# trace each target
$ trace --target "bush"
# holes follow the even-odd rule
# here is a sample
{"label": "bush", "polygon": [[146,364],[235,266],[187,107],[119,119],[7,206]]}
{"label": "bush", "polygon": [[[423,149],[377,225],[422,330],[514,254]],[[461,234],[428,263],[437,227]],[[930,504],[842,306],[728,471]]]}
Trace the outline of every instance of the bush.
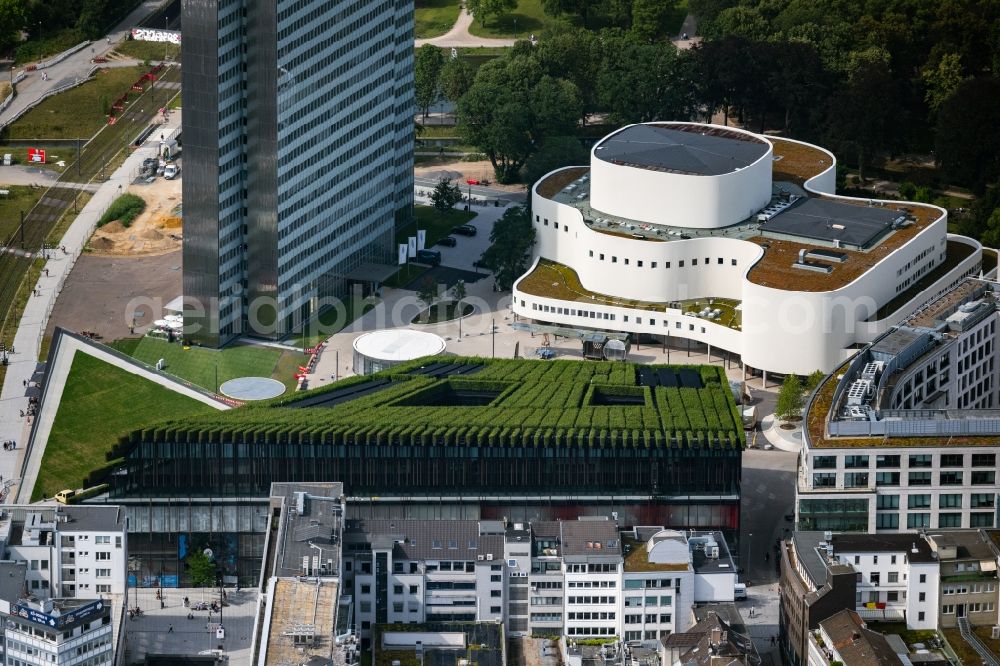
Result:
{"label": "bush", "polygon": [[144,199],[134,194],[123,194],[115,200],[100,219],[98,223],[98,228],[112,221],[117,220],[123,225],[121,226],[128,228],[132,222],[146,208],[146,203]]}

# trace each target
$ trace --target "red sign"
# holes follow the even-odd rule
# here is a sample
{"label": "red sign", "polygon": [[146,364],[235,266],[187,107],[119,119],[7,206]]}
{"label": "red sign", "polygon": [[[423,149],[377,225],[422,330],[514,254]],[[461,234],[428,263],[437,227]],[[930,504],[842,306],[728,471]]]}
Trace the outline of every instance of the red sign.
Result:
{"label": "red sign", "polygon": [[46,155],[44,149],[28,148],[28,163],[40,163],[44,164],[46,161]]}
{"label": "red sign", "polygon": [[469,179],[466,181],[468,185],[479,185],[479,180],[471,179]]}

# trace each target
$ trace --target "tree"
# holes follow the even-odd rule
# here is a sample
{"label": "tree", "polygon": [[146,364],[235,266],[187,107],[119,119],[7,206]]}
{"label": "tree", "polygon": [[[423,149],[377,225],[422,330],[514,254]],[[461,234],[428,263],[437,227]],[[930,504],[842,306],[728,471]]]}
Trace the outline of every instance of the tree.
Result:
{"label": "tree", "polygon": [[431,308],[438,298],[438,287],[431,277],[427,277],[418,285],[417,295],[418,299],[426,305],[421,317],[422,321],[425,322],[429,319]]}
{"label": "tree", "polygon": [[955,91],[958,87],[967,77],[963,76],[963,71],[958,54],[944,54],[935,66],[929,67],[922,72],[921,77],[926,88],[925,99],[931,111],[935,114],[940,107]]}
{"label": "tree", "polygon": [[507,55],[484,64],[479,68],[472,86],[458,103],[459,130],[466,142],[479,148],[490,159],[498,182],[508,183],[513,181],[529,156],[536,151],[545,137],[573,134],[582,113],[582,105],[576,86],[567,80],[551,77],[543,72],[537,58],[511,50]]}
{"label": "tree", "polygon": [[986,222],[985,228],[980,237],[981,242],[987,247],[994,248],[1000,248],[1000,208],[996,208],[989,217]]}
{"label": "tree", "polygon": [[483,262],[493,271],[497,287],[503,291],[511,289],[512,284],[527,270],[530,250],[535,241],[535,231],[531,222],[531,212],[525,205],[507,209],[501,218],[494,225],[490,235],[491,246],[483,253]]}
{"label": "tree", "polygon": [[597,77],[598,99],[601,105],[610,110],[614,124],[624,124],[664,120],[685,120],[689,118],[693,104],[693,84],[688,60],[679,58],[675,47],[670,42],[643,43],[632,34],[604,39],[604,57]]}
{"label": "tree", "polygon": [[26,17],[25,4],[23,0],[0,0],[0,48],[8,48],[14,44],[18,35],[18,31],[25,25]]}
{"label": "tree", "polygon": [[214,585],[217,579],[217,571],[216,564],[201,550],[195,550],[186,558],[186,562],[191,583],[195,587],[204,587]]}
{"label": "tree", "polygon": [[441,70],[439,78],[441,92],[444,98],[452,102],[457,102],[470,88],[475,77],[476,69],[472,63],[462,58],[451,58],[446,61]]}
{"label": "tree", "polygon": [[456,316],[461,317],[462,315],[462,302],[467,295],[467,290],[464,280],[459,280],[451,287],[450,291],[451,295],[455,298],[456,302],[455,308]]}
{"label": "tree", "polygon": [[525,163],[522,173],[524,182],[530,185],[551,171],[568,166],[584,164],[588,162],[588,151],[584,148],[579,139],[573,136],[559,136],[544,139],[536,152],[529,157]]}
{"label": "tree", "polygon": [[631,32],[640,40],[650,42],[663,36],[665,18],[672,4],[661,0],[633,0],[631,11]]}
{"label": "tree", "polygon": [[534,47],[534,53],[544,72],[553,77],[567,79],[575,85],[582,101],[582,111],[581,120],[586,123],[586,112],[597,108],[597,75],[602,56],[601,39],[592,31],[574,28],[548,35]]}
{"label": "tree", "polygon": [[445,62],[443,53],[440,49],[430,44],[426,44],[417,49],[414,66],[414,86],[416,103],[426,120],[429,107],[436,101],[439,92],[441,72]]}
{"label": "tree", "polygon": [[816,389],[826,376],[821,370],[817,370],[807,376],[804,386],[806,391],[810,392]]}
{"label": "tree", "polygon": [[517,8],[518,0],[466,0],[466,5],[468,10],[473,16],[479,20],[482,26],[486,26],[489,17],[503,15]]}
{"label": "tree", "polygon": [[1000,79],[993,77],[979,77],[963,81],[951,96],[941,106],[938,113],[936,140],[936,157],[944,175],[952,181],[967,185],[980,195],[984,192],[986,184],[995,181],[1000,175],[1000,133],[996,129],[1000,124],[1000,106],[996,102],[1000,97]]}
{"label": "tree", "polygon": [[459,185],[452,185],[448,178],[441,178],[435,187],[430,196],[433,206],[442,213],[448,213],[462,198],[461,191]]}
{"label": "tree", "polygon": [[865,168],[876,154],[886,149],[898,146],[901,138],[899,132],[903,110],[899,102],[901,93],[885,59],[879,54],[869,53],[865,54],[853,54],[852,72],[846,87],[831,100],[829,128],[831,142],[856,154],[861,183],[865,183]]}
{"label": "tree", "polygon": [[557,17],[563,14],[568,14],[580,16],[584,29],[590,29],[590,20],[593,10],[598,9],[604,4],[604,0],[542,0],[542,7],[544,12],[550,16]]}
{"label": "tree", "polygon": [[788,374],[785,378],[779,391],[777,399],[776,414],[780,420],[786,421],[799,418],[803,407],[803,389],[797,376],[793,374]]}

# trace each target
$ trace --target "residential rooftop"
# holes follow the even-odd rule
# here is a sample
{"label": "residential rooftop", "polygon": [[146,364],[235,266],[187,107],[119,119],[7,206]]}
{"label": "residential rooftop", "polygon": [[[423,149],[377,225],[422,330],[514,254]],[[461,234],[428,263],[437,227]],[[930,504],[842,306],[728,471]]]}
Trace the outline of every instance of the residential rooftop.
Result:
{"label": "residential rooftop", "polygon": [[337,606],[338,580],[281,578],[276,580],[269,600],[270,620],[267,624],[269,635],[266,648],[266,664],[298,664],[313,656],[327,656],[341,652],[332,645]]}
{"label": "residential rooftop", "polygon": [[847,533],[836,533],[831,537],[835,556],[844,553],[862,553],[901,552],[906,553],[910,563],[932,563],[936,558],[930,545],[919,533],[887,533],[883,534]]}
{"label": "residential rooftop", "polygon": [[692,124],[636,124],[624,128],[608,136],[596,145],[593,153],[595,157],[613,164],[681,174],[714,176],[726,174],[747,167],[762,158],[768,151],[767,143],[751,135],[738,131]]}
{"label": "residential rooftop", "polygon": [[889,644],[884,635],[868,629],[855,610],[845,609],[820,622],[820,626],[830,639],[833,647],[845,663],[851,666],[902,666],[903,663]]}
{"label": "residential rooftop", "polygon": [[647,546],[647,540],[641,540],[623,535],[622,540],[624,551],[624,569],[625,573],[649,572],[684,572],[690,569],[690,562],[672,562],[664,563],[650,561]]}
{"label": "residential rooftop", "polygon": [[[412,561],[446,559],[477,560],[481,555],[501,560],[504,553],[504,531],[483,531],[480,520],[446,520],[348,519],[345,526],[344,541],[345,545],[369,544],[376,549],[387,548],[393,550],[395,559]],[[494,521],[481,521],[488,524]]]}

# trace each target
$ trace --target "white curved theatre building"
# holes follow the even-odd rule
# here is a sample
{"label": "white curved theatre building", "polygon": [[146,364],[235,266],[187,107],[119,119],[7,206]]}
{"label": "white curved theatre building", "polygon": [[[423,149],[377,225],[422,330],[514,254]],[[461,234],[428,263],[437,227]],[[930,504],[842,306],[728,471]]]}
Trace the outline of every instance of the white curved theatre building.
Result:
{"label": "white curved theatre building", "polygon": [[628,126],[602,139],[593,148],[589,167],[569,167],[549,173],[532,188],[532,211],[536,234],[534,265],[513,285],[514,313],[534,322],[585,331],[625,332],[657,341],[688,340],[739,355],[746,367],[766,372],[808,374],[818,369],[827,373],[923,303],[981,268],[982,248],[975,240],[947,233],[947,211],[927,204],[850,198],[834,195],[836,160],[830,152],[805,143],[707,124],[663,122]]}

